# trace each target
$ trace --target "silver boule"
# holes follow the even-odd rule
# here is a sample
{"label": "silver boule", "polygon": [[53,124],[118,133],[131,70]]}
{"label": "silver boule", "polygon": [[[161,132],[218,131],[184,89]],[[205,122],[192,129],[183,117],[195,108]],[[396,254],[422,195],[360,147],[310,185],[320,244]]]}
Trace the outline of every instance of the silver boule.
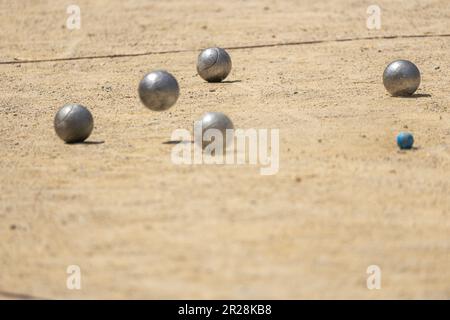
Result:
{"label": "silver boule", "polygon": [[57,135],[63,140],[68,143],[82,142],[90,136],[94,126],[93,118],[91,112],[85,107],[79,104],[68,104],[59,109],[54,118],[54,127]]}
{"label": "silver boule", "polygon": [[234,126],[230,118],[223,113],[219,112],[208,112],[203,114],[200,121],[202,128],[202,148],[205,148],[212,141],[204,140],[205,132],[210,129],[216,129],[221,132],[224,145],[224,147],[232,141],[233,136],[227,136],[227,129],[234,129]]}
{"label": "silver boule", "polygon": [[216,47],[212,47],[204,50],[199,54],[197,62],[197,71],[200,76],[205,80],[209,82],[219,82],[225,79],[229,74],[231,70],[232,66],[231,59],[229,55],[224,49]]}
{"label": "silver boule", "polygon": [[413,94],[418,88],[420,84],[421,79],[420,72],[416,65],[410,61],[404,60],[397,60],[392,62],[388,65],[384,71],[383,76],[383,83],[387,91],[393,96],[409,96]]}
{"label": "silver boule", "polygon": [[167,71],[161,70],[156,70],[145,75],[141,81],[140,80],[138,91],[141,102],[148,108],[155,111],[163,111],[168,109],[175,104],[179,96],[179,92],[180,92],[178,83],[175,77]]}

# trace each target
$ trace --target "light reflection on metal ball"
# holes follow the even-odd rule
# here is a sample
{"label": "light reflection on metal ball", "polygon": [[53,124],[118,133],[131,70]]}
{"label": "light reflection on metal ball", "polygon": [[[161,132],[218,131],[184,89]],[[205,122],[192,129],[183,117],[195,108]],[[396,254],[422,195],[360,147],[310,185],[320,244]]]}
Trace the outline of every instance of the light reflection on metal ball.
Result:
{"label": "light reflection on metal ball", "polygon": [[200,121],[202,128],[202,133],[201,131],[202,137],[201,141],[202,143],[202,148],[204,148],[211,143],[211,140],[204,140],[205,134],[210,129],[214,129],[218,130],[221,134],[224,148],[232,141],[233,136],[227,135],[227,130],[234,129],[234,126],[232,122],[229,117],[224,114],[220,112],[208,112],[203,114]]}
{"label": "light reflection on metal ball", "polygon": [[393,96],[409,96],[413,94],[418,88],[420,84],[421,79],[420,72],[416,65],[410,61],[404,60],[397,60],[390,63],[386,68],[383,74],[383,83],[387,91]]}
{"label": "light reflection on metal ball", "polygon": [[61,139],[68,143],[82,142],[89,137],[93,129],[94,124],[92,115],[86,107],[78,104],[68,104],[59,109],[54,118],[54,127],[57,134]]}
{"label": "light reflection on metal ball", "polygon": [[140,82],[138,89],[140,99],[143,104],[148,108],[155,111],[163,111],[168,109],[175,104],[179,96],[179,92],[180,92],[178,83],[174,76],[168,72],[163,70],[158,70],[146,74]]}
{"label": "light reflection on metal ball", "polygon": [[209,82],[219,82],[225,79],[229,74],[231,70],[232,66],[231,59],[229,55],[224,49],[216,47],[212,47],[204,50],[199,54],[197,64],[197,71],[200,76],[205,80]]}

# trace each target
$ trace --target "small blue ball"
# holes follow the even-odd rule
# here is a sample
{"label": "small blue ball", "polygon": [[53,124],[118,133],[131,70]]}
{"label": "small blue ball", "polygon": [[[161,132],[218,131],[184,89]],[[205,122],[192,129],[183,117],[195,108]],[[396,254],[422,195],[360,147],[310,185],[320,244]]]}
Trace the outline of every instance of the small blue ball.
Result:
{"label": "small blue ball", "polygon": [[411,149],[413,145],[414,141],[414,138],[412,134],[410,133],[405,132],[401,132],[397,137],[397,143],[400,149]]}

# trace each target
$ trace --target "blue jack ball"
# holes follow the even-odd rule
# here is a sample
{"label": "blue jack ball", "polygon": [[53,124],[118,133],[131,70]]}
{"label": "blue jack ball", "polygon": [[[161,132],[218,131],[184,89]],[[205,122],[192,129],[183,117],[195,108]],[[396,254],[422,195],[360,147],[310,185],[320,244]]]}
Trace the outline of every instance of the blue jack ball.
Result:
{"label": "blue jack ball", "polygon": [[411,149],[414,143],[414,138],[412,134],[410,133],[405,132],[401,132],[397,137],[397,143],[400,149]]}

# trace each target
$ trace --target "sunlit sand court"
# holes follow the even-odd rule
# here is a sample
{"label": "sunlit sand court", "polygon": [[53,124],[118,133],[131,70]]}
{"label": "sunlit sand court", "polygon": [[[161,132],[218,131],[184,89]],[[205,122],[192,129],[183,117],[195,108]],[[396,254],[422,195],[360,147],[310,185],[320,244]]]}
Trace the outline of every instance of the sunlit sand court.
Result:
{"label": "sunlit sand court", "polygon": [[[379,12],[365,2],[350,0],[207,1],[79,0],[69,9],[66,0],[0,2],[0,116],[0,299],[97,299],[135,298],[152,299],[375,299],[450,298],[450,9],[448,0],[376,1]],[[197,144],[171,138],[175,129],[193,131],[193,123],[209,112],[224,113],[236,129],[253,129],[257,132],[278,132],[278,167],[270,174],[261,174],[262,162],[241,164],[173,163],[173,150],[181,143],[193,148]],[[147,73],[163,69],[176,77],[180,95],[160,112],[143,106],[137,87]],[[55,134],[54,117],[60,108],[68,104],[82,104],[93,116],[93,129],[83,143],[67,144]],[[420,84],[411,96],[392,97],[383,84],[383,73],[388,64],[399,59],[411,61],[420,71]],[[222,47],[229,55],[233,66],[222,82],[208,82],[197,74],[198,56],[203,48]],[[397,137],[403,131],[415,138],[410,149],[408,135]],[[410,84],[418,77],[413,72]]]}

